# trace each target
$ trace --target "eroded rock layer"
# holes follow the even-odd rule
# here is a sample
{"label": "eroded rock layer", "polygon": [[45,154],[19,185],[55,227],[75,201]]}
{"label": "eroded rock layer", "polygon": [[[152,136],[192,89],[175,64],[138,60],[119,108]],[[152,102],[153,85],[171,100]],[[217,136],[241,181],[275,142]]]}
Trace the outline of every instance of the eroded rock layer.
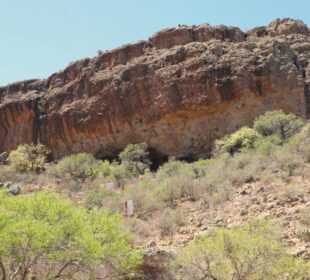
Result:
{"label": "eroded rock layer", "polygon": [[255,28],[245,33],[236,27],[219,26],[213,27],[207,24],[196,26],[182,26],[161,31],[148,40],[126,45],[114,50],[103,53],[91,59],[85,59],[72,63],[64,70],[54,74],[45,80],[31,80],[19,82],[0,88],[0,152],[13,150],[20,143],[41,142],[49,146],[55,158],[75,152],[86,151],[102,157],[108,156],[121,149],[129,143],[147,142],[153,149],[168,156],[185,157],[198,157],[209,152],[214,139],[252,122],[255,117],[269,110],[282,109],[306,118],[310,115],[310,39],[308,27],[301,21],[289,19],[282,19],[271,22],[268,26]]}

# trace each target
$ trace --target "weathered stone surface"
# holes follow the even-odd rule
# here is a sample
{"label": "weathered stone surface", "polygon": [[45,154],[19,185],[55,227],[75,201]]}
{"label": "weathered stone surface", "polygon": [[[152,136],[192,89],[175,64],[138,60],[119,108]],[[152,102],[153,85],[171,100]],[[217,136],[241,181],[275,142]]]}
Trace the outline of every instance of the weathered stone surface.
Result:
{"label": "weathered stone surface", "polygon": [[47,144],[56,158],[74,152],[85,151],[100,156],[107,156],[129,144],[145,141],[154,149],[166,155],[180,157],[190,156],[195,157],[207,153],[214,139],[252,122],[254,118],[265,111],[280,108],[306,118],[310,111],[310,65],[310,44],[309,29],[303,22],[290,19],[273,20],[268,26],[255,28],[245,33],[235,27],[202,25],[196,26],[182,26],[158,32],[148,40],[126,45],[114,50],[103,53],[91,59],[84,59],[73,63],[62,71],[54,74],[45,80],[32,80],[19,82],[0,88],[0,152],[11,150],[21,143],[41,142]]}
{"label": "weathered stone surface", "polygon": [[18,185],[11,182],[1,183],[0,181],[0,189],[2,188],[6,189],[7,193],[13,195],[19,195],[21,192],[21,190],[19,186]]}
{"label": "weathered stone surface", "polygon": [[9,154],[7,152],[4,152],[0,153],[0,164],[3,164],[7,162],[8,160]]}

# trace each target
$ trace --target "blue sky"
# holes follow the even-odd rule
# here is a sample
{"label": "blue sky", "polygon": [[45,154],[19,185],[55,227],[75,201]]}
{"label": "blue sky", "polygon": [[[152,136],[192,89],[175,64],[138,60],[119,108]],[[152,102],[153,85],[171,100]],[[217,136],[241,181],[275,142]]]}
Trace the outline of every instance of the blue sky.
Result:
{"label": "blue sky", "polygon": [[0,33],[1,37],[0,50],[0,85],[29,78],[45,78],[54,72],[62,69],[70,62],[85,57],[95,56],[98,50],[107,50],[129,42],[147,38],[160,29],[175,26],[179,24],[197,24],[207,22],[214,25],[222,24],[237,26],[245,30],[255,26],[268,24],[272,20],[279,17],[290,17],[302,19],[310,26],[310,0],[175,0],[0,0]]}

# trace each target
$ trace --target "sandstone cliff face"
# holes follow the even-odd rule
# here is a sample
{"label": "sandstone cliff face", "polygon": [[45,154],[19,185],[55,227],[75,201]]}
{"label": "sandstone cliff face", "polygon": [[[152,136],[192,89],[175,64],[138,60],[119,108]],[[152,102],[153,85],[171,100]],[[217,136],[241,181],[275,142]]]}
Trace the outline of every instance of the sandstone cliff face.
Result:
{"label": "sandstone cliff face", "polygon": [[20,143],[41,142],[49,146],[55,158],[71,153],[83,151],[90,152],[101,157],[108,156],[130,144],[145,141],[155,150],[169,156],[184,157],[198,157],[209,151],[214,139],[252,122],[255,117],[266,111],[280,108],[306,118],[310,115],[310,42],[309,29],[303,22],[290,19],[275,20],[267,26],[255,28],[245,33],[234,27],[202,25],[196,26],[182,26],[161,31],[148,40],[126,45],[114,50],[103,53],[91,59],[84,59],[73,63],[64,70],[51,76],[45,80],[32,80],[19,82],[0,88],[0,152],[13,150]]}

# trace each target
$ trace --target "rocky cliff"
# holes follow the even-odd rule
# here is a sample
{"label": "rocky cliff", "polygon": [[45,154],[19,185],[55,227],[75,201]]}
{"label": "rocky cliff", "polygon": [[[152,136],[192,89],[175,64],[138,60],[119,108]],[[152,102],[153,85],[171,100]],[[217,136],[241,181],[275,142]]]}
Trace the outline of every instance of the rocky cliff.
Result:
{"label": "rocky cliff", "polygon": [[21,143],[41,142],[49,146],[55,158],[74,152],[86,151],[101,157],[108,156],[121,149],[127,144],[145,141],[156,151],[165,155],[180,157],[197,157],[208,152],[214,139],[252,122],[256,116],[268,110],[282,109],[306,118],[310,115],[310,33],[308,28],[302,21],[289,19],[279,19],[272,22],[267,26],[257,27],[245,33],[236,27],[202,25],[194,26],[181,26],[160,31],[146,41],[142,41],[102,53],[91,59],[85,59],[72,63],[64,70],[54,74],[45,80],[31,80],[19,82],[0,88],[0,152],[11,150]]}

